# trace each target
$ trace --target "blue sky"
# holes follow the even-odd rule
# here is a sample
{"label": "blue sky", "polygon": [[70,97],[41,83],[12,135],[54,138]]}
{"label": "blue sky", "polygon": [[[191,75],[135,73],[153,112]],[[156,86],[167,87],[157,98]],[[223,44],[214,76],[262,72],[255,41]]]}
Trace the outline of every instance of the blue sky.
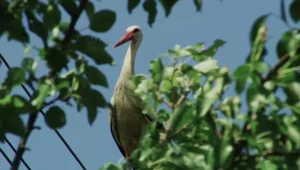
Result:
{"label": "blue sky", "polygon": [[[114,85],[119,75],[123,60],[128,44],[122,46],[117,48],[112,47],[125,32],[126,28],[131,25],[139,25],[142,29],[144,34],[144,38],[136,58],[136,73],[149,73],[149,62],[160,54],[166,52],[176,44],[180,44],[181,46],[192,45],[198,42],[203,42],[208,45],[212,44],[215,39],[224,39],[227,43],[218,52],[216,56],[220,66],[229,66],[231,73],[239,65],[244,62],[249,52],[249,31],[254,21],[260,16],[267,13],[272,13],[280,17],[280,0],[253,0],[249,1],[231,0],[204,0],[203,7],[201,12],[196,12],[194,5],[192,1],[181,1],[174,7],[170,16],[166,19],[162,8],[158,6],[158,13],[156,21],[151,29],[147,23],[147,14],[144,12],[141,3],[130,16],[127,11],[127,1],[108,0],[94,1],[97,10],[104,9],[110,9],[117,12],[117,20],[111,30],[103,34],[95,33],[85,29],[81,34],[89,34],[100,38],[108,44],[107,50],[112,56],[116,62],[116,66],[98,66],[107,76],[109,84],[109,89],[101,88],[97,87],[104,95],[108,101],[113,93]],[[107,110],[100,110],[95,122],[92,126],[88,125],[86,110],[78,113],[76,109],[60,104],[67,114],[67,125],[59,130],[88,169],[97,169],[103,164],[110,162],[118,162],[121,156],[110,134]],[[58,169],[56,170],[65,169],[80,170],[80,167],[51,129],[46,126],[43,117],[40,115],[36,125],[43,127],[42,130],[33,132],[29,139],[28,146],[31,150],[24,153],[24,158],[33,170],[38,169],[49,170]],[[288,29],[278,18],[272,16],[267,20],[268,28],[268,35],[273,38],[266,44],[269,49],[269,54],[266,58],[269,63],[274,64],[276,60],[275,46],[283,31]],[[19,66],[23,56],[23,48],[21,44],[14,42],[7,42],[5,35],[0,38],[0,51],[12,66]],[[87,18],[85,13],[80,19],[76,27],[78,30],[88,26]],[[0,170],[9,169],[9,165],[1,155],[0,158]],[[14,154],[6,144],[0,144],[0,146],[12,159]],[[9,140],[17,146],[19,139],[12,135],[8,135]],[[31,36],[32,43],[41,47],[40,41],[36,36]],[[2,65],[0,68],[0,78],[6,76],[6,68]],[[41,74],[47,71],[41,64],[38,68]],[[68,16],[64,16],[62,20],[69,21]],[[31,52],[32,57],[36,57],[37,53]],[[26,169],[22,164],[20,170]],[[24,92],[17,90],[20,93],[25,96]]]}

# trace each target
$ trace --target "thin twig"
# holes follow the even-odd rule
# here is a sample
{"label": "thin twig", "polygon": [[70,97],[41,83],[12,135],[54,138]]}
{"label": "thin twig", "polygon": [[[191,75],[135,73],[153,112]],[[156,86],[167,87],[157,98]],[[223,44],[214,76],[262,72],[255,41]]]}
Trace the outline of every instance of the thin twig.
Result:
{"label": "thin twig", "polygon": [[81,0],[80,3],[79,8],[79,12],[77,14],[73,14],[73,16],[71,18],[71,22],[69,26],[65,36],[62,42],[62,49],[65,49],[69,43],[74,32],[75,24],[76,26],[77,21],[79,18],[82,12],[85,8],[86,4],[88,0]]}
{"label": "thin twig", "polygon": [[12,165],[12,163],[8,156],[2,149],[3,148],[0,148],[0,152],[10,165]]}
{"label": "thin twig", "polygon": [[174,108],[174,104],[166,100],[162,97],[161,97],[157,99],[161,100],[160,101],[164,103],[171,108]]}
{"label": "thin twig", "polygon": [[186,90],[183,95],[179,98],[174,107],[177,107],[182,104],[182,103],[186,98],[190,91],[188,90]]}
{"label": "thin twig", "polygon": [[43,106],[43,108],[53,104],[58,101],[62,99],[59,97],[62,97],[58,95],[58,96],[48,102],[45,102]]}

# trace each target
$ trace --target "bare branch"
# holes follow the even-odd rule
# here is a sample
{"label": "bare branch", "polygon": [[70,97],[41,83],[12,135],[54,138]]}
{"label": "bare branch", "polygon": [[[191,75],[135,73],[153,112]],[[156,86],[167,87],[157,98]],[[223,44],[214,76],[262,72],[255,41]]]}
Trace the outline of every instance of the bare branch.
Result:
{"label": "bare branch", "polygon": [[175,105],[175,107],[177,107],[182,104],[182,103],[186,98],[190,91],[188,90],[186,90],[183,95],[179,98]]}

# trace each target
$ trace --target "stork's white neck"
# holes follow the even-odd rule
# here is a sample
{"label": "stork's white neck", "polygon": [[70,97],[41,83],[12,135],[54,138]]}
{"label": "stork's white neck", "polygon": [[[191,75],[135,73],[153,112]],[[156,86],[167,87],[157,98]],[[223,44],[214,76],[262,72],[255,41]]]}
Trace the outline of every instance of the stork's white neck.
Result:
{"label": "stork's white neck", "polygon": [[131,41],[127,51],[126,55],[124,59],[123,64],[120,75],[119,80],[120,81],[127,81],[127,80],[130,76],[134,75],[134,71],[135,57],[138,49],[140,45],[141,41]]}

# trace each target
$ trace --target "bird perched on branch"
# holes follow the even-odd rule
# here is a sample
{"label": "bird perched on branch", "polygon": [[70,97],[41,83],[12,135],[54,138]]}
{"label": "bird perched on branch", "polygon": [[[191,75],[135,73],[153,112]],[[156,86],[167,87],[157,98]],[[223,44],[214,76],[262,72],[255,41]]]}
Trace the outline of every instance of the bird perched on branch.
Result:
{"label": "bird perched on branch", "polygon": [[138,146],[140,138],[146,125],[152,121],[153,117],[152,118],[147,115],[142,113],[143,110],[139,98],[134,95],[129,87],[129,78],[135,74],[134,69],[135,57],[138,49],[142,41],[143,35],[141,28],[135,25],[127,28],[125,34],[113,47],[117,47],[127,42],[130,42],[127,52],[125,56],[121,72],[118,80],[117,81],[111,103],[110,117],[111,131],[115,141],[124,157],[128,160],[131,154]]}

